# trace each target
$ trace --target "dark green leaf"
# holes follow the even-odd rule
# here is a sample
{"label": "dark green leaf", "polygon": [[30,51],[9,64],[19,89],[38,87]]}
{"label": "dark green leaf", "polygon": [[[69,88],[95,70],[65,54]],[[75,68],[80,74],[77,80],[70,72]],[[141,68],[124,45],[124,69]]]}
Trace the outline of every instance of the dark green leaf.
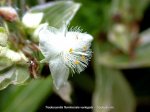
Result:
{"label": "dark green leaf", "polygon": [[31,81],[28,85],[20,86],[11,86],[11,88],[6,89],[0,93],[0,102],[1,100],[0,110],[3,110],[3,112],[11,112],[9,111],[18,112],[33,112],[37,110],[37,109],[42,103],[49,94],[51,94],[52,88],[52,81],[50,77],[46,78],[48,79],[38,80]]}

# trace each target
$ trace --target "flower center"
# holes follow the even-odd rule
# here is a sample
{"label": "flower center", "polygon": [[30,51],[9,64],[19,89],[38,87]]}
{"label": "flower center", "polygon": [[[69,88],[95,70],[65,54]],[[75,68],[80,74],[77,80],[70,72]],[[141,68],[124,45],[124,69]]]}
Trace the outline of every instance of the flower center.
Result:
{"label": "flower center", "polygon": [[74,62],[76,65],[80,63],[79,62],[78,60],[74,60],[76,61]]}
{"label": "flower center", "polygon": [[73,51],[73,49],[71,47],[69,50],[69,53],[72,53]]}
{"label": "flower center", "polygon": [[82,61],[86,61],[86,59],[84,55],[82,55],[81,58]]}

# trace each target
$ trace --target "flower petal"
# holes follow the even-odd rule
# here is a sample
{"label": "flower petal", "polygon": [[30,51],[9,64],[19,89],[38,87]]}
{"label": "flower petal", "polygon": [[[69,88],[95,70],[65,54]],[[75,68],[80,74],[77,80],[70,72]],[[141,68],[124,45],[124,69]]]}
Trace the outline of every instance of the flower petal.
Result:
{"label": "flower petal", "polygon": [[84,41],[90,43],[88,42],[92,42],[93,38],[90,34],[77,32],[68,32],[67,34],[67,38],[70,38],[79,40]]}
{"label": "flower petal", "polygon": [[57,31],[57,29],[56,29],[52,27],[51,26],[48,30],[47,28],[48,27],[41,29],[41,31],[39,33],[39,47],[41,51],[47,60],[54,58],[61,52],[60,46],[61,47],[58,42],[59,42],[59,40],[60,36],[55,34]]}
{"label": "flower petal", "polygon": [[44,14],[42,12],[38,13],[34,13],[28,12],[23,16],[22,21],[22,22],[26,27],[31,28],[37,28],[41,21],[42,21],[43,17]]}
{"label": "flower petal", "polygon": [[49,64],[50,69],[53,80],[56,87],[56,89],[58,89],[64,85],[67,81],[69,74],[69,69],[62,60],[61,58],[57,58],[55,59],[50,61]]}
{"label": "flower petal", "polygon": [[35,30],[33,34],[33,36],[37,38],[41,29],[48,26],[48,23],[42,23],[44,24],[40,24]]}
{"label": "flower petal", "polygon": [[66,40],[69,40],[70,45],[69,46],[76,51],[86,51],[90,48],[91,44],[91,42],[93,39],[94,38],[90,35],[85,33],[75,32],[67,32],[66,36]]}

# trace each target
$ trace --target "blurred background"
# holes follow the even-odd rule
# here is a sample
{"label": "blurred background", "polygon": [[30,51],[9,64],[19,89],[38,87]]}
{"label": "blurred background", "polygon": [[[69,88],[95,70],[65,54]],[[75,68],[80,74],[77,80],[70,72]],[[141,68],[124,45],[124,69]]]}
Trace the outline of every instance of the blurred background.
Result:
{"label": "blurred background", "polygon": [[[74,1],[82,4],[80,8],[71,22],[69,26],[80,26],[83,32],[87,32],[94,36],[94,40],[92,44],[93,56],[87,69],[83,73],[79,74],[70,75],[69,80],[71,87],[65,88],[60,96],[53,87],[52,81],[48,67],[44,67],[41,73],[44,78],[37,80],[31,80],[28,84],[17,86],[12,85],[5,89],[0,91],[0,112],[11,112],[9,111],[18,112],[35,112],[56,111],[54,110],[50,110],[45,108],[45,106],[94,106],[92,107],[101,106],[113,106],[113,109],[91,109],[83,110],[81,111],[94,112],[150,112],[150,44],[150,4],[149,0],[74,0]],[[35,1],[27,0],[16,0],[15,3],[20,3],[25,2],[28,7],[32,7],[39,4],[42,4],[53,1],[51,0],[33,0]]]}

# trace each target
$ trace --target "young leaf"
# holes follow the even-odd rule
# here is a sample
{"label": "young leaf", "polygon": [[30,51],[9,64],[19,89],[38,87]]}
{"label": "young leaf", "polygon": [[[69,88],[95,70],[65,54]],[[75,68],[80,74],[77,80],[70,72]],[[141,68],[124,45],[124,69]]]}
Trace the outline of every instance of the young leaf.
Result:
{"label": "young leaf", "polygon": [[[0,74],[0,90],[5,89],[8,85],[12,83],[12,81],[14,78],[14,76],[15,68],[11,67],[6,69],[0,72],[3,72],[1,73]],[[7,69],[8,69],[8,70],[7,71]]]}
{"label": "young leaf", "polygon": [[17,84],[23,84],[28,78],[29,80],[30,75],[28,71],[27,67],[18,67],[13,65],[11,66],[10,66],[0,71],[0,90],[5,89],[8,85],[12,84],[16,85]]}
{"label": "young leaf", "polygon": [[48,22],[50,26],[52,26],[58,28],[59,28],[65,24],[67,24],[67,26],[70,22],[72,18],[73,18],[80,6],[80,4],[79,3],[75,3],[72,1],[56,1],[58,2],[54,1],[56,2],[50,2],[42,5],[36,6],[30,9],[28,12],[32,12],[33,13],[38,12],[42,12],[44,13],[43,22]]}
{"label": "young leaf", "polygon": [[30,74],[28,71],[28,68],[26,67],[17,66],[16,68],[15,75],[15,82],[14,80],[13,84],[20,84],[24,83],[28,78],[29,80]]}

